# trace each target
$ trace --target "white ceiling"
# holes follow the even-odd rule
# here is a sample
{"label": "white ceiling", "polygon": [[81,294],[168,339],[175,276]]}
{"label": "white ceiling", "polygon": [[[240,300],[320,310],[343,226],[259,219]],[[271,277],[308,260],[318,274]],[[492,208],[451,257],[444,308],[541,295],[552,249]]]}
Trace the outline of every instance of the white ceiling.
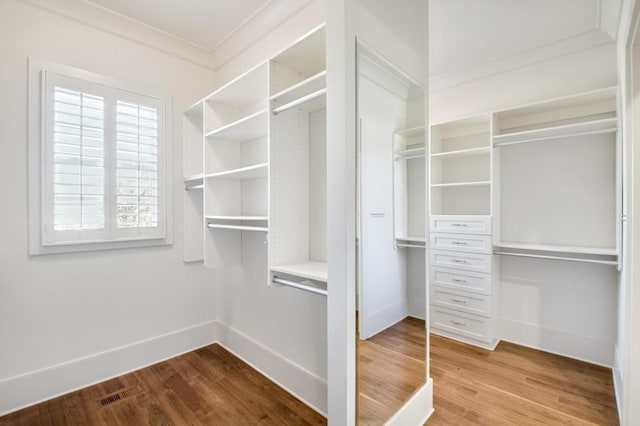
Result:
{"label": "white ceiling", "polygon": [[[602,32],[602,40],[612,40],[605,34],[604,21],[617,19],[615,8],[620,6],[617,0],[429,0],[430,60],[430,76],[435,77],[463,71],[556,43],[579,37],[592,32]],[[590,40],[600,40],[591,36]]]}
{"label": "white ceiling", "polygon": [[116,13],[130,19],[134,20],[212,52],[241,26],[245,20],[249,19],[274,0],[105,0],[84,0],[87,2]]}

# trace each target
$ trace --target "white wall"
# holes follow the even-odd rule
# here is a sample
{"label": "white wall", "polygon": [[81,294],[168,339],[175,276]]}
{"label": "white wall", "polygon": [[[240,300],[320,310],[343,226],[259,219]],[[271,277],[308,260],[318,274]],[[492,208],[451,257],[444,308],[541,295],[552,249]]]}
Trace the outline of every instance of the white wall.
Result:
{"label": "white wall", "polygon": [[[183,264],[181,111],[213,88],[213,71],[70,19],[15,0],[3,0],[0,4],[0,105],[2,154],[0,158],[0,199],[4,208],[0,214],[0,398],[0,414],[37,401],[182,352],[211,341],[214,335],[212,322],[216,317],[212,274],[200,265]],[[121,80],[170,93],[173,97],[173,133],[174,245],[165,247],[29,257],[27,247],[27,56],[33,56],[103,74]]]}
{"label": "white wall", "polygon": [[[610,366],[613,365],[616,334],[616,322],[618,287],[616,270],[610,267],[590,266],[567,270],[567,265],[558,262],[522,260],[513,258],[502,258],[502,337],[508,340]],[[431,93],[430,100],[431,122],[441,122],[601,88],[617,85],[616,54],[615,42],[482,78],[444,88]]]}
{"label": "white wall", "polygon": [[616,51],[614,43],[609,43],[569,55],[565,55],[546,61],[481,78],[430,92],[430,122],[436,123],[522,105],[601,88],[617,85],[616,64]]}

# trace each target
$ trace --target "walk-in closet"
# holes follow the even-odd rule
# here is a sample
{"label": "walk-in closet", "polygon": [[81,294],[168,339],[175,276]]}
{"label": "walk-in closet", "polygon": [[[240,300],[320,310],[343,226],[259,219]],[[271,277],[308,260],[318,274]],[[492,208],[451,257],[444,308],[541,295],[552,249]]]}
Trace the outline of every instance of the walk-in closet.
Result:
{"label": "walk-in closet", "polygon": [[329,424],[334,425],[590,424],[632,426],[640,424],[640,387],[639,175],[640,0],[539,0],[519,3],[502,0],[182,0],[1,0],[0,5],[1,166],[0,259],[0,426],[54,424],[111,425]]}

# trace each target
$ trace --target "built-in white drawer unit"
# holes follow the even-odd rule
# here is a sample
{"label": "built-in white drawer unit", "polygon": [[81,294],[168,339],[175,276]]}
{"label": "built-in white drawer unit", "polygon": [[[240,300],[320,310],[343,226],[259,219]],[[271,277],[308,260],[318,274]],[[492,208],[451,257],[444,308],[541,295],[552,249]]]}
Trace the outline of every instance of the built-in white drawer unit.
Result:
{"label": "built-in white drawer unit", "polygon": [[430,218],[430,232],[461,233],[466,234],[489,235],[491,234],[491,216],[471,216],[449,215],[432,215]]}
{"label": "built-in white drawer unit", "polygon": [[430,324],[432,328],[437,333],[438,329],[482,342],[491,343],[490,319],[478,316],[471,315],[445,308],[438,307],[432,305],[430,309]]}
{"label": "built-in white drawer unit", "polygon": [[461,251],[474,253],[491,254],[492,247],[491,236],[487,235],[473,235],[450,233],[430,233],[430,248],[435,249]]}
{"label": "built-in white drawer unit", "polygon": [[487,295],[463,292],[442,287],[436,286],[430,286],[430,303],[437,306],[459,310],[467,313],[489,317],[491,309],[491,297]]}
{"label": "built-in white drawer unit", "polygon": [[430,286],[434,285],[444,287],[487,295],[491,294],[491,275],[489,274],[471,272],[435,267],[430,267]]}
{"label": "built-in white drawer unit", "polygon": [[452,268],[469,271],[487,273],[491,273],[491,255],[470,253],[448,251],[442,250],[430,250],[430,266]]}

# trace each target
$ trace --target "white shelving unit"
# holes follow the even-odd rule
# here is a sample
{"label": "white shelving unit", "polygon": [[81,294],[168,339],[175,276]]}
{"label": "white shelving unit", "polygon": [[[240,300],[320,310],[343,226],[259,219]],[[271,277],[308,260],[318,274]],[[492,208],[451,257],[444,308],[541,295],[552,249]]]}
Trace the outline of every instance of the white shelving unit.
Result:
{"label": "white shelving unit", "polygon": [[[506,334],[504,338],[559,352],[571,351],[559,342],[542,342],[551,329],[565,330],[592,322],[593,312],[589,318],[573,318],[566,324],[562,318],[578,314],[578,310],[538,318],[530,312],[514,312],[512,306],[526,304],[528,300],[544,299],[546,305],[571,306],[571,300],[558,300],[586,285],[587,275],[594,274],[602,281],[613,275],[603,269],[583,269],[620,267],[620,142],[618,136],[617,89],[611,88],[496,112],[489,115],[433,125],[430,132],[430,264],[431,324],[433,332],[491,349]],[[597,283],[590,282],[582,297],[598,294]],[[545,325],[535,331],[543,337],[528,341],[537,320]],[[509,311],[506,330],[502,329],[501,305]],[[586,300],[595,307],[599,300]]]}
{"label": "white shelving unit", "polygon": [[203,177],[204,191],[204,221],[205,225],[204,254],[205,266],[214,267],[242,263],[242,243],[250,241],[243,239],[243,232],[268,232],[268,179],[269,173],[268,150],[268,63],[262,63],[219,89],[204,99],[204,173]]}
{"label": "white shelving unit", "polygon": [[271,166],[269,215],[270,219],[269,244],[269,282],[289,286],[319,294],[326,294],[327,281],[326,222],[326,75],[325,48],[325,28],[321,27],[301,39],[270,60],[270,156],[269,161]]}
{"label": "white shelving unit", "polygon": [[494,113],[493,145],[500,153],[500,162],[496,171],[500,178],[501,197],[495,203],[501,214],[500,224],[501,234],[495,250],[502,255],[563,260],[589,263],[618,264],[620,248],[620,178],[617,106],[617,90],[612,88]]}
{"label": "white shelving unit", "polygon": [[[429,147],[430,169],[429,183],[430,195],[430,276],[429,285],[432,332],[490,349],[498,343],[497,323],[499,315],[498,287],[495,271],[499,269],[492,258],[491,252],[492,230],[491,223],[492,171],[491,116],[484,115],[447,123],[438,124],[431,126]],[[483,294],[477,294],[481,286]]]}
{"label": "white shelving unit", "polygon": [[392,138],[394,158],[393,166],[394,214],[394,248],[425,248],[425,240],[424,233],[426,228],[424,219],[425,205],[425,182],[426,134],[424,125],[398,129],[393,134]]}
{"label": "white shelving unit", "polygon": [[491,155],[490,116],[480,116],[449,123],[433,125],[430,130],[429,156],[430,160],[430,215],[491,215]]}

